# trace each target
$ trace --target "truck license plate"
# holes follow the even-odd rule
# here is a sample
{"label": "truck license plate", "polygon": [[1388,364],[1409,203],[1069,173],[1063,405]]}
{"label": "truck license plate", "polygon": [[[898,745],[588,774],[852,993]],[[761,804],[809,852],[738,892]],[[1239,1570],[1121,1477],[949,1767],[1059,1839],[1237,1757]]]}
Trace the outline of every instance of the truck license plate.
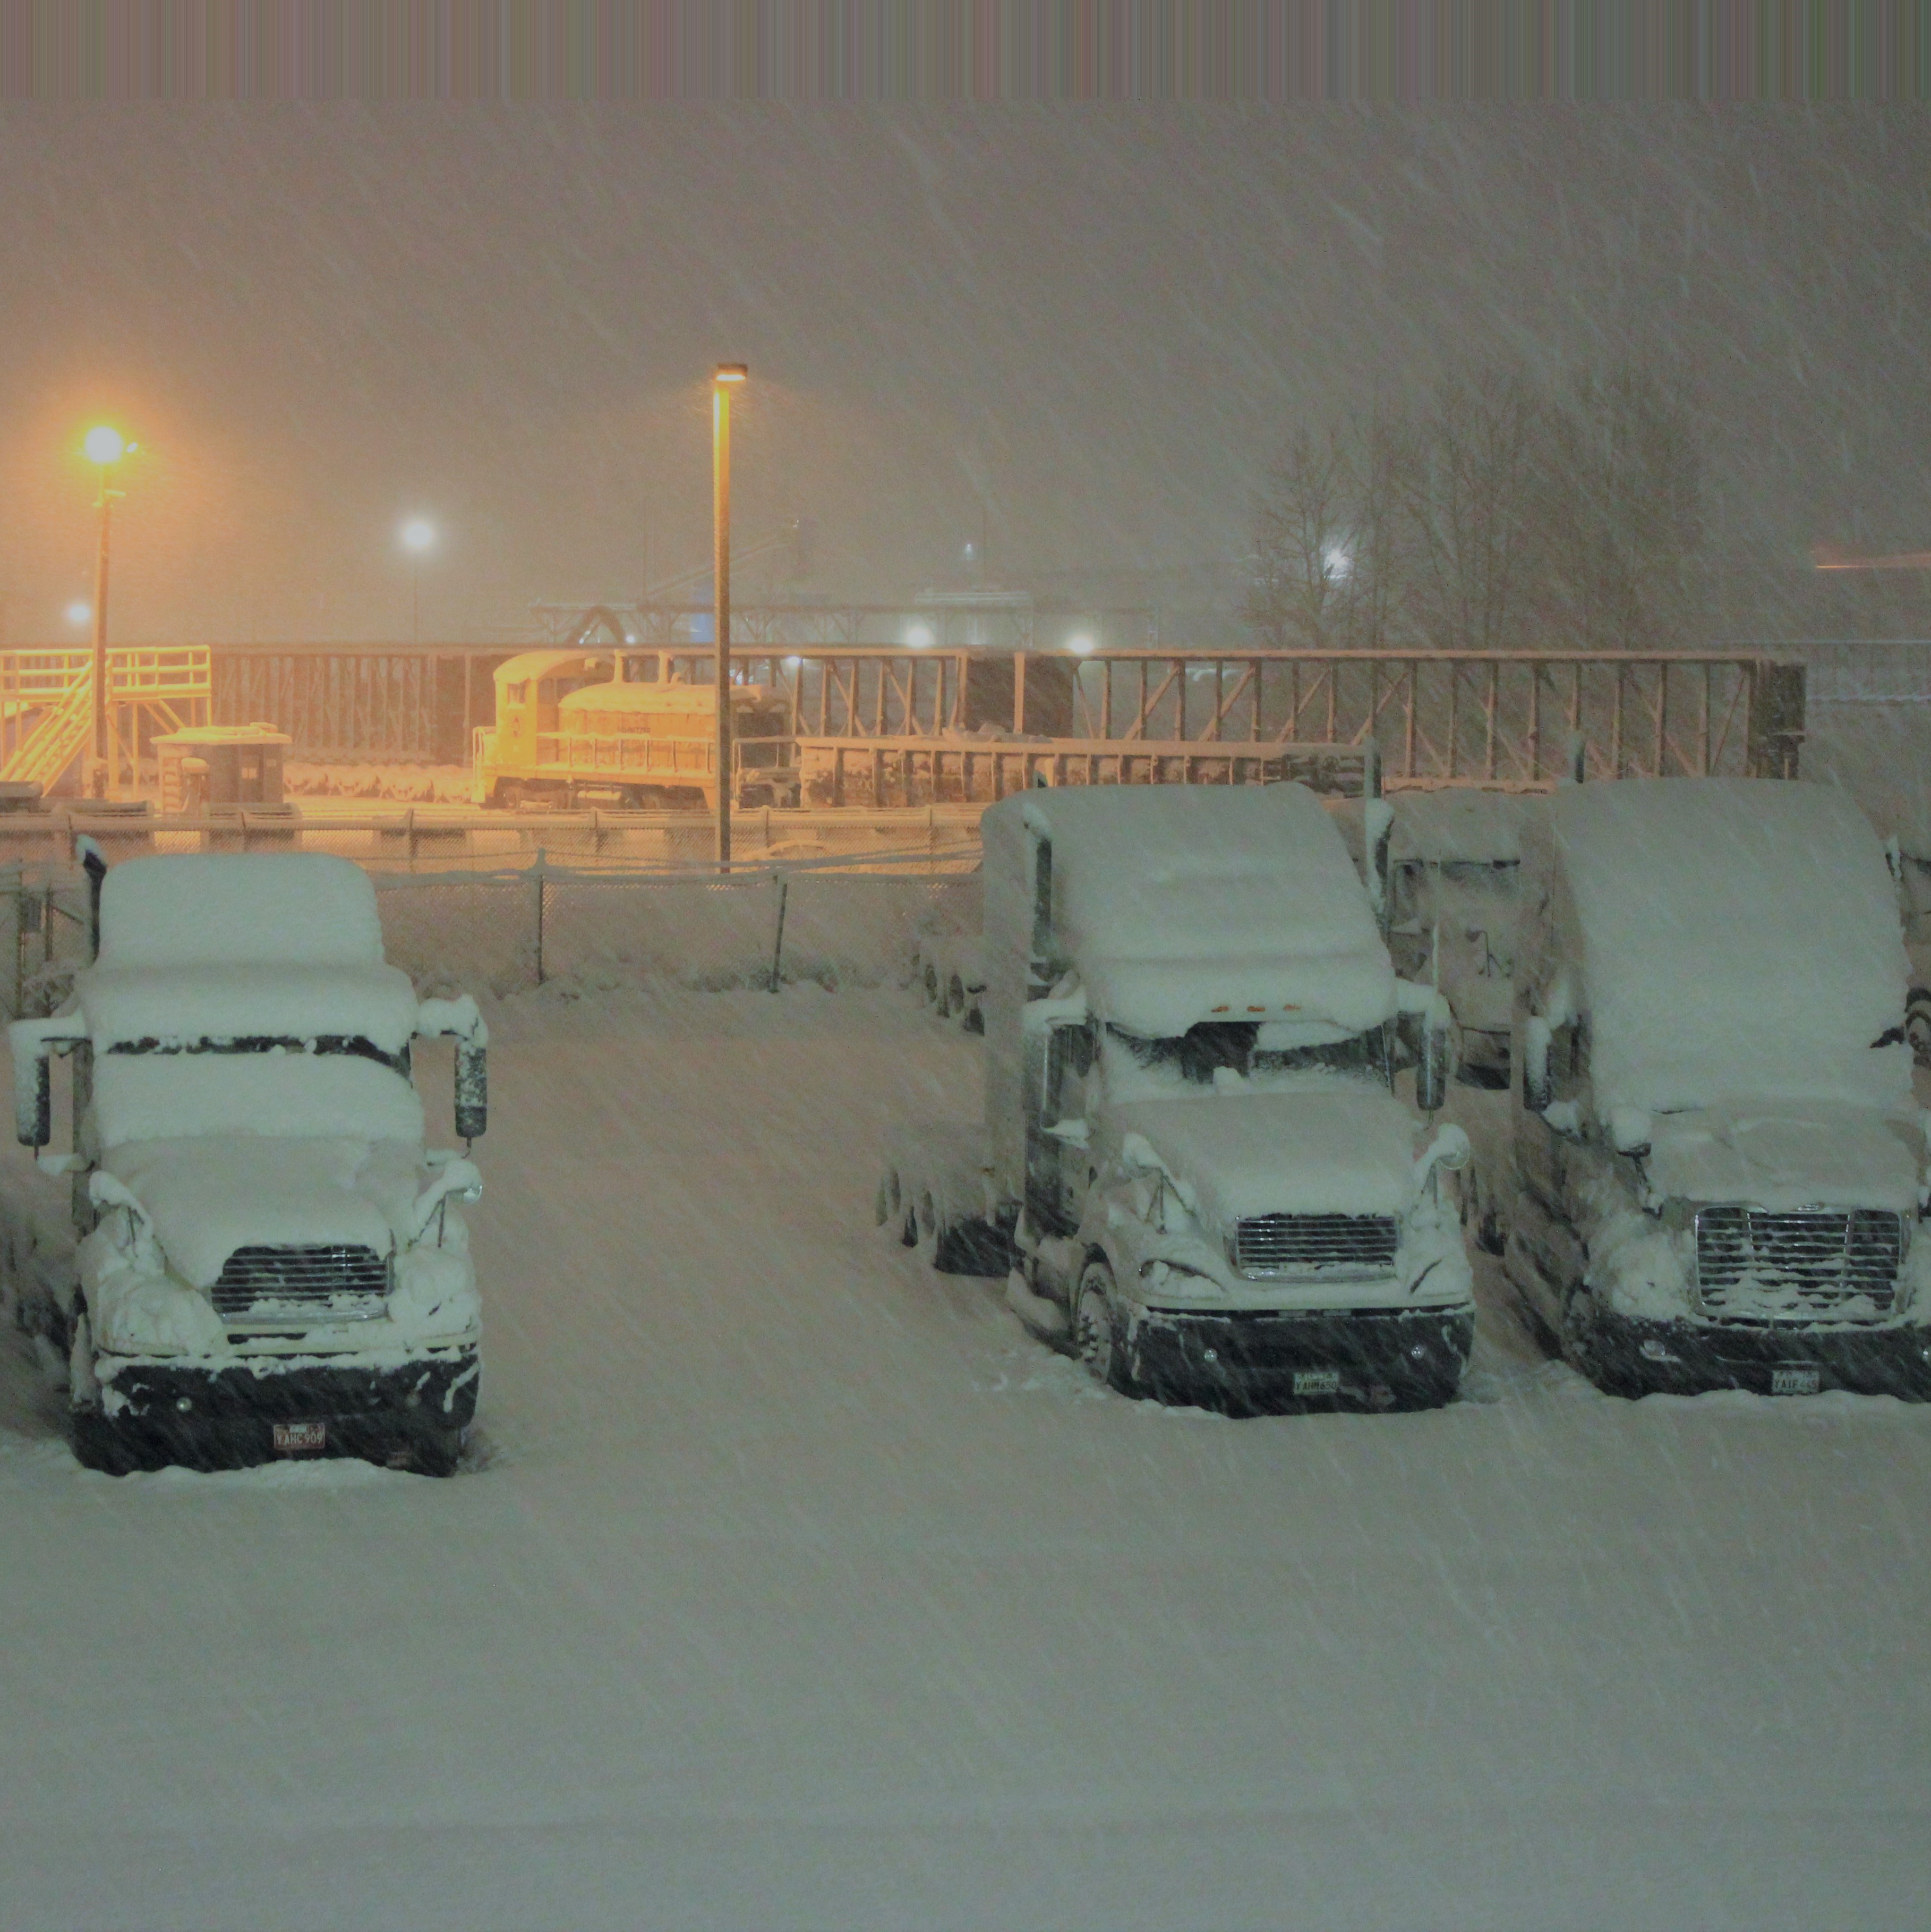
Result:
{"label": "truck license plate", "polygon": [[1771,1391],[1774,1395],[1808,1395],[1818,1394],[1820,1385],[1820,1370],[1816,1366],[1772,1368]]}
{"label": "truck license plate", "polygon": [[286,1423],[277,1422],[273,1425],[273,1446],[276,1454],[292,1455],[320,1453],[326,1448],[327,1425],[321,1421]]}
{"label": "truck license plate", "polygon": [[1330,1369],[1295,1372],[1293,1379],[1293,1390],[1296,1396],[1336,1394],[1340,1390],[1339,1371]]}

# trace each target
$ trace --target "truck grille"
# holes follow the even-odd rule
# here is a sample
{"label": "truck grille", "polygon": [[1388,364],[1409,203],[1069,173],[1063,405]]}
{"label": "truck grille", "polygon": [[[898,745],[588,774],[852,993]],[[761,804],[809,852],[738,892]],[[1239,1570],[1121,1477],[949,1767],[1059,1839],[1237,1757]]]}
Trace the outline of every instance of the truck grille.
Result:
{"label": "truck grille", "polygon": [[383,1316],[390,1282],[388,1260],[363,1246],[251,1246],[238,1248],[227,1261],[211,1294],[214,1308],[232,1327],[307,1327],[319,1321],[365,1321]]}
{"label": "truck grille", "polygon": [[1330,1279],[1366,1280],[1384,1277],[1394,1272],[1399,1243],[1398,1224],[1390,1217],[1338,1214],[1294,1215],[1277,1214],[1245,1218],[1237,1225],[1234,1257],[1235,1268],[1246,1278],[1255,1280],[1318,1275]]}
{"label": "truck grille", "polygon": [[1829,1313],[1856,1297],[1867,1298],[1876,1316],[1888,1314],[1894,1306],[1905,1247],[1903,1220],[1897,1213],[1879,1210],[1768,1211],[1736,1205],[1702,1208],[1696,1216],[1698,1288],[1703,1306],[1711,1312],[1737,1312],[1769,1318],[1806,1319]]}

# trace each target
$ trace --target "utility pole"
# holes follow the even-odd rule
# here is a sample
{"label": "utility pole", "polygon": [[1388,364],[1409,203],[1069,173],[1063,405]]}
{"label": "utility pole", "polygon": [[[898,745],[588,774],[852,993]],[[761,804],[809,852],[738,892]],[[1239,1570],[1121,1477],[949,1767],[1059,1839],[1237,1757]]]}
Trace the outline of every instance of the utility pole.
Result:
{"label": "utility pole", "polygon": [[731,817],[733,724],[730,698],[730,392],[748,379],[748,368],[744,364],[719,364],[714,377],[714,560],[717,806],[716,809],[717,859],[721,873],[728,869],[731,857]]}

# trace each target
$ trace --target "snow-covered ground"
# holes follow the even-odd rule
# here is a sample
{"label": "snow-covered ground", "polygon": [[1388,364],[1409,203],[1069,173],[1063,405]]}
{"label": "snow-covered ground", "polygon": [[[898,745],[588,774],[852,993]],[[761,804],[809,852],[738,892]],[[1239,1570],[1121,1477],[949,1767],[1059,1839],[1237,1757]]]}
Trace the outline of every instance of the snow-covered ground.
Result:
{"label": "snow-covered ground", "polygon": [[487,1308],[484,1412],[473,1469],[446,1484],[344,1464],[115,1480],[79,1471],[23,1355],[0,1349],[0,1926],[36,1928],[1285,1928],[1924,1927],[1931,1918],[1931,1414],[1854,1399],[1612,1401],[1534,1356],[1490,1293],[1466,1400],[1441,1414],[1235,1421],[1126,1402],[1020,1334],[994,1282],[938,1277],[869,1225],[887,1116],[970,1110],[980,1046],[897,991],[763,992],[529,995],[494,1006],[489,1194],[472,1216]]}

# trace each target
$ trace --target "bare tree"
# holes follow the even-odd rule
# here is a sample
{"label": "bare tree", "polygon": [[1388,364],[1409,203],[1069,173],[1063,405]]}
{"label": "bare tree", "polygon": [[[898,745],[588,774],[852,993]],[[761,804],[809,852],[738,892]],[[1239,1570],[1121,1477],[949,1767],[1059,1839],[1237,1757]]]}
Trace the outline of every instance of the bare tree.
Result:
{"label": "bare tree", "polygon": [[1529,646],[1652,649],[1680,639],[1697,604],[1702,538],[1700,458],[1693,421],[1678,392],[1643,366],[1627,363],[1606,374],[1579,375],[1553,400],[1513,371],[1489,370],[1444,378],[1423,410],[1407,415],[1378,406],[1319,433],[1302,427],[1291,434],[1255,504],[1256,571],[1246,606],[1247,617],[1270,646],[1334,652],[1388,646],[1475,651]]}
{"label": "bare tree", "polygon": [[1274,648],[1339,650],[1375,648],[1385,640],[1401,586],[1397,556],[1402,475],[1410,441],[1399,421],[1378,409],[1318,435],[1297,428],[1270,470],[1255,511],[1256,574],[1246,608],[1249,620]]}
{"label": "bare tree", "polygon": [[1486,371],[1445,380],[1418,431],[1417,454],[1402,472],[1402,499],[1415,554],[1409,608],[1427,643],[1438,649],[1495,650],[1510,645],[1526,599],[1539,534],[1534,504],[1537,442],[1543,426],[1543,406],[1522,378]]}
{"label": "bare tree", "polygon": [[1606,373],[1588,372],[1574,378],[1550,418],[1546,583],[1552,616],[1580,648],[1652,650],[1681,641],[1697,602],[1703,537],[1701,460],[1693,421],[1680,391],[1647,368],[1627,362]]}
{"label": "bare tree", "polygon": [[1269,472],[1255,508],[1256,573],[1246,609],[1249,620],[1274,649],[1330,650],[1339,647],[1351,590],[1348,516],[1354,493],[1354,469],[1340,431],[1331,429],[1321,436],[1297,428]]}

